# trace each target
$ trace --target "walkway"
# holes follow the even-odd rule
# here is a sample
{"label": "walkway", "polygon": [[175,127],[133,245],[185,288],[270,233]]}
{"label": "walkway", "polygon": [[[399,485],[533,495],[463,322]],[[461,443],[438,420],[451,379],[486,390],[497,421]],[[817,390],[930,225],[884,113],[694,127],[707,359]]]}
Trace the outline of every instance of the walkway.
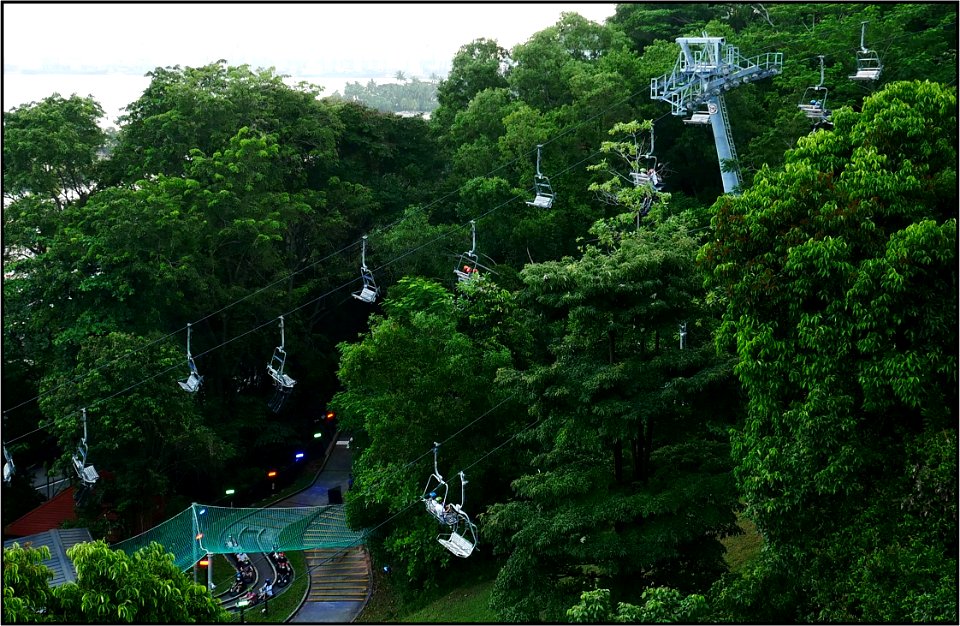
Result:
{"label": "walkway", "polygon": [[[312,623],[349,623],[359,615],[370,595],[371,583],[370,565],[363,547],[356,547],[343,551],[324,549],[305,550],[307,564],[311,571],[310,587],[306,598],[299,610],[290,618],[289,622]],[[329,504],[332,489],[334,500],[338,489],[341,495],[350,487],[351,452],[345,447],[346,439],[342,440],[335,445],[313,484],[304,490],[274,504],[278,507],[320,506]]]}

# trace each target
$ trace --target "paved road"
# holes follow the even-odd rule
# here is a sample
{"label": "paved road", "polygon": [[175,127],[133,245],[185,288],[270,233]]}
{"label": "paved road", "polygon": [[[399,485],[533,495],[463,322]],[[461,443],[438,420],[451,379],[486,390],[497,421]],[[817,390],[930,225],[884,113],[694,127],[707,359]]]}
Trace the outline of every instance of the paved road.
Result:
{"label": "paved road", "polygon": [[308,488],[273,505],[277,507],[319,506],[329,504],[328,491],[339,486],[342,495],[348,490],[351,465],[351,451],[342,445],[336,445],[318,475],[314,483]]}
{"label": "paved road", "polygon": [[[343,445],[336,444],[314,483],[306,489],[273,505],[280,507],[313,506],[325,505],[329,503],[329,490],[339,488],[342,494],[348,490],[349,486],[352,453]],[[290,618],[289,622],[310,623],[348,623],[354,620],[363,609],[365,602],[357,601],[308,601]],[[299,571],[295,575],[302,575]],[[345,440],[346,436],[340,435]]]}

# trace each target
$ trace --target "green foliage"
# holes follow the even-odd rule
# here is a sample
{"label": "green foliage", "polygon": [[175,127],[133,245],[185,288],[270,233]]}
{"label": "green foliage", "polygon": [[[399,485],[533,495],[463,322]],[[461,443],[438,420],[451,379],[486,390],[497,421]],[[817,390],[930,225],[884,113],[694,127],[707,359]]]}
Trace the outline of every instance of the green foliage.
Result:
{"label": "green foliage", "polygon": [[347,83],[344,87],[344,92],[341,97],[338,91],[333,95],[334,99],[340,97],[348,101],[356,101],[382,112],[431,112],[438,107],[437,92],[437,83],[432,81],[422,81],[415,77],[407,81],[400,72],[397,80],[404,81],[397,83],[387,83],[378,85],[374,80],[370,80],[366,85],[362,85],[358,82]]}
{"label": "green foliage", "polygon": [[[26,404],[11,425],[19,435],[51,422],[66,456],[77,443],[79,406],[91,406],[91,462],[115,475],[95,490],[122,513],[114,531],[135,532],[150,522],[146,492],[193,500],[217,493],[229,458],[247,458],[241,477],[300,437],[336,389],[344,426],[355,432],[357,490],[348,503],[355,525],[374,525],[415,503],[431,466],[414,455],[441,439],[441,471],[470,468],[469,512],[480,523],[481,550],[461,568],[486,559],[504,562],[493,593],[502,620],[561,619],[583,590],[602,586],[646,616],[678,615],[684,594],[703,593],[725,568],[718,538],[732,531],[741,495],[765,540],[761,558],[712,587],[709,606],[724,619],[738,621],[956,620],[956,407],[956,109],[956,34],[956,12],[948,3],[623,4],[604,26],[570,13],[507,52],[491,39],[477,39],[458,50],[430,121],[381,113],[356,102],[320,97],[316,85],[288,86],[276,72],[217,62],[198,68],[158,67],[112,138],[95,126],[102,112],[92,99],[54,97],[4,113],[4,408],[44,393],[40,412]],[[712,231],[707,209],[721,189],[709,130],[682,124],[649,96],[650,79],[673,71],[677,38],[706,31],[750,54],[783,51],[782,75],[728,92],[727,103],[747,193],[718,201]],[[437,523],[421,511],[399,514],[372,545],[415,588],[444,583],[451,558],[434,540]],[[265,361],[276,343],[275,315],[286,310],[287,366],[299,383],[288,408],[264,427]],[[369,261],[387,298],[367,328],[364,310],[328,297],[357,278],[356,241],[370,232]],[[655,119],[657,156],[668,189],[639,223],[636,209],[652,192],[629,181],[648,122]],[[822,53],[835,130],[812,133],[796,102],[818,78]],[[863,19],[885,68],[876,86],[848,80]],[[469,219],[476,219],[483,278],[448,292],[455,256],[467,248]],[[179,395],[174,380],[185,375],[182,328],[196,319],[191,340],[205,384],[196,396]],[[538,145],[557,198],[550,211],[529,206]],[[743,419],[733,362],[751,411],[733,431],[734,492],[726,429]],[[397,76],[404,86],[368,86],[375,91],[431,90],[431,84]],[[694,253],[707,240],[700,257],[711,291],[705,295]],[[688,345],[677,350],[679,322],[687,321]],[[509,439],[511,453],[483,457]]]}
{"label": "green foliage", "polygon": [[120,118],[121,128],[119,143],[112,154],[110,171],[115,179],[132,182],[158,174],[179,175],[190,161],[189,156],[194,148],[208,155],[224,148],[230,139],[243,127],[277,137],[284,169],[282,181],[290,192],[303,183],[332,157],[337,135],[342,128],[327,106],[317,99],[321,88],[302,82],[293,87],[287,86],[273,70],[251,70],[248,66],[230,67],[223,60],[198,68],[166,67],[150,71],[151,82],[141,97],[126,108],[126,114]]}
{"label": "green foliage", "polygon": [[703,595],[695,594],[684,596],[675,589],[667,587],[653,587],[644,591],[641,597],[643,605],[634,605],[621,602],[617,604],[617,611],[611,610],[610,589],[598,589],[583,592],[579,603],[566,611],[566,615],[571,623],[597,624],[602,623],[696,623],[709,621],[708,614],[709,608]]}
{"label": "green foliage", "polygon": [[[455,295],[435,282],[419,278],[403,278],[393,287],[383,305],[385,315],[372,317],[369,331],[357,343],[339,345],[342,356],[339,377],[344,389],[332,401],[343,428],[355,434],[353,474],[355,487],[346,495],[351,524],[361,528],[384,516],[403,512],[422,495],[423,486],[433,470],[431,455],[414,456],[417,451],[428,452],[433,444],[458,436],[455,441],[441,446],[438,459],[441,474],[451,478],[459,470],[480,461],[481,451],[489,450],[517,425],[502,392],[491,386],[498,369],[511,363],[511,356],[485,323],[474,331],[470,320],[481,314],[500,317],[494,307],[504,308],[503,297],[492,285]],[[382,536],[375,539],[371,550],[398,571],[404,566],[412,590],[436,585],[442,569],[451,566],[452,556],[436,543],[437,521],[417,506],[415,512],[394,519]],[[466,510],[474,517],[497,486],[497,468],[485,463],[469,470]],[[488,413],[482,424],[461,435],[475,417]],[[459,491],[459,481],[454,478],[451,489]],[[451,493],[454,502],[459,502],[459,493]]]}
{"label": "green foliage", "polygon": [[[74,95],[66,99],[56,93],[42,100],[5,111],[3,115],[3,185],[5,198],[18,199],[31,195],[39,197],[43,203],[52,203],[58,211],[75,202],[82,204],[94,187],[97,152],[104,144],[106,136],[96,123],[104,115],[101,107],[95,100]],[[42,227],[46,225],[41,220],[32,222],[30,226]],[[4,206],[5,220],[24,216],[9,217]]]}
{"label": "green foliage", "polygon": [[[114,507],[120,518],[116,523],[129,534],[145,531],[143,516],[152,512],[155,503],[143,495],[170,496],[180,482],[200,481],[203,476],[228,462],[234,452],[206,425],[196,406],[186,394],[172,394],[167,381],[156,380],[155,375],[181,361],[182,356],[170,346],[122,333],[113,333],[85,341],[77,356],[77,365],[62,378],[46,378],[43,388],[50,391],[41,399],[41,408],[51,419],[64,455],[59,464],[67,474],[74,472],[69,460],[83,434],[78,407],[91,407],[88,413],[88,462],[101,471],[110,470],[113,479],[99,481],[95,491]],[[144,369],[140,360],[120,357],[134,352],[154,369]],[[93,372],[95,363],[112,362],[112,367]]]}
{"label": "green foliage", "polygon": [[[787,155],[783,170],[764,170],[741,199],[723,199],[715,205],[717,239],[701,250],[716,297],[726,307],[718,345],[735,344],[740,360],[736,370],[749,398],[749,419],[733,441],[736,473],[752,517],[805,593],[792,619],[899,621],[921,615],[954,620],[958,605],[942,594],[942,580],[955,581],[956,518],[955,505],[933,498],[916,510],[900,505],[911,492],[948,494],[956,490],[942,481],[955,464],[928,447],[939,441],[956,451],[956,353],[942,347],[956,344],[956,151],[956,99],[954,91],[929,82],[895,83],[864,102],[863,112],[838,111],[835,132],[812,134]],[[901,592],[891,595],[888,573],[910,561]],[[939,520],[936,527],[920,521],[919,510]],[[909,472],[921,487],[910,487]]]}
{"label": "green foliage", "polygon": [[[629,582],[641,578],[645,584],[670,584],[686,590],[704,590],[724,568],[717,537],[735,531],[733,509],[736,501],[721,424],[730,419],[738,403],[722,396],[730,374],[729,363],[714,356],[708,330],[712,324],[700,308],[694,260],[696,246],[677,217],[653,228],[623,234],[617,241],[585,248],[582,257],[528,266],[522,273],[533,314],[534,336],[540,344],[528,369],[502,372],[500,379],[521,396],[539,422],[527,440],[532,456],[529,467],[513,481],[514,499],[491,506],[485,518],[486,533],[506,560],[495,585],[493,602],[502,620],[557,620],[584,586],[598,579],[629,599],[643,589]],[[699,337],[684,350],[676,349],[678,323],[685,320]]]}
{"label": "green foliage", "polygon": [[52,589],[47,586],[53,572],[39,562],[51,555],[46,547],[39,549],[15,547],[4,549],[4,621],[15,622],[114,623],[208,623],[229,621],[229,616],[203,586],[194,583],[174,565],[172,555],[165,553],[159,544],[152,544],[131,556],[112,550],[102,541],[74,545],[67,552],[77,571],[76,581],[68,582]]}
{"label": "green foliage", "polygon": [[48,584],[55,573],[41,562],[50,558],[50,550],[46,545],[35,549],[29,545],[22,547],[15,542],[11,547],[3,549],[3,619],[5,623],[12,623],[53,621],[52,617],[57,605],[56,599],[51,593]]}
{"label": "green foliage", "polygon": [[480,38],[460,47],[452,60],[449,75],[437,86],[437,98],[439,106],[432,119],[442,128],[448,127],[457,111],[463,110],[476,95],[484,90],[504,88],[507,86],[505,75],[509,62],[509,53],[493,40]]}

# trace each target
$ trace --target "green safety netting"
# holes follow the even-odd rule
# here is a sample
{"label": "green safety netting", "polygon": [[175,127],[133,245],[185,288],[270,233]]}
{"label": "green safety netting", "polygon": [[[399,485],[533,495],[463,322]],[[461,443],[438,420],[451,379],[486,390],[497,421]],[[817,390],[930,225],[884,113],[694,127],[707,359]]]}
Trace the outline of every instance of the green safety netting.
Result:
{"label": "green safety netting", "polygon": [[113,548],[131,554],[155,541],[173,553],[177,566],[184,570],[193,566],[202,555],[210,553],[293,551],[317,548],[347,548],[362,543],[365,532],[351,530],[346,521],[343,504],[311,507],[269,508],[231,508],[194,504],[180,514],[137,536],[114,544]]}

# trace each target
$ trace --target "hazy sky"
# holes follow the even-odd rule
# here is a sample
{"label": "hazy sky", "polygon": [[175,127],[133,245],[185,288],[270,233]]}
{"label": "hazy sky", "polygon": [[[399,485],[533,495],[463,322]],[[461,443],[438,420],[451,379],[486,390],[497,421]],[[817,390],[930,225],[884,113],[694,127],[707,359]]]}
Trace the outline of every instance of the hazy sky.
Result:
{"label": "hazy sky", "polygon": [[616,4],[584,3],[537,4],[516,2],[487,4],[458,2],[427,4],[353,2],[349,3],[199,3],[153,4],[121,3],[3,4],[3,61],[5,74],[41,70],[104,72],[127,68],[139,71],[175,64],[197,66],[223,58],[233,65],[274,66],[280,73],[305,74],[383,66],[422,76],[421,69],[446,68],[460,46],[478,37],[494,38],[507,49],[556,22],[563,11],[573,11],[599,23],[614,13]]}

